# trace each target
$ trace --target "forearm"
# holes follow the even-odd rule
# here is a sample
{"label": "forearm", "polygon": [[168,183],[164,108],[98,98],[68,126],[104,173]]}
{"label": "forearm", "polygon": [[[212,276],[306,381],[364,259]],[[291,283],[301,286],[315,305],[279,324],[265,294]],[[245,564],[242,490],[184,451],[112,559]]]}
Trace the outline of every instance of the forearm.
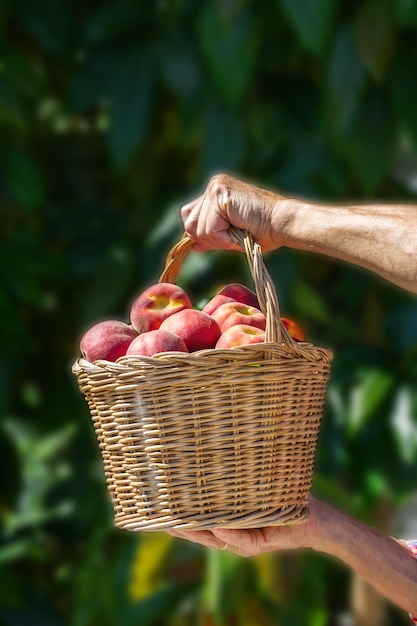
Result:
{"label": "forearm", "polygon": [[417,560],[409,553],[405,547],[390,537],[334,509],[323,503],[318,503],[323,509],[320,513],[320,521],[316,522],[317,526],[312,548],[336,558],[358,573],[382,595],[399,607],[410,613],[417,615]]}
{"label": "forearm", "polygon": [[326,255],[361,266],[374,272],[409,291],[417,294],[417,206],[389,205],[333,206],[314,204],[287,199],[280,199],[276,204],[273,215],[276,231],[284,234],[286,246]]}

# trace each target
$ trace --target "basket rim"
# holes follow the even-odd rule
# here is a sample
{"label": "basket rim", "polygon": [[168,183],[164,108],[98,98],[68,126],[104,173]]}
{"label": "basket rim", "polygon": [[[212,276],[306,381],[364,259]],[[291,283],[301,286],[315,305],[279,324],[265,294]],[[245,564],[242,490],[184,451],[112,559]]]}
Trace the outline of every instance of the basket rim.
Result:
{"label": "basket rim", "polygon": [[103,360],[89,361],[83,357],[78,357],[71,368],[76,375],[79,371],[86,370],[93,371],[108,370],[122,372],[134,371],[141,367],[148,367],[162,368],[173,365],[194,366],[204,367],[208,364],[212,365],[214,361],[227,361],[231,359],[244,361],[249,359],[253,361],[273,358],[277,361],[298,358],[308,361],[312,364],[324,363],[331,364],[334,354],[330,348],[320,347],[308,342],[299,342],[294,346],[283,343],[266,342],[255,344],[251,344],[224,349],[211,348],[188,353],[171,351],[167,352],[162,352],[150,357],[137,355],[124,356],[120,357],[114,362]]}

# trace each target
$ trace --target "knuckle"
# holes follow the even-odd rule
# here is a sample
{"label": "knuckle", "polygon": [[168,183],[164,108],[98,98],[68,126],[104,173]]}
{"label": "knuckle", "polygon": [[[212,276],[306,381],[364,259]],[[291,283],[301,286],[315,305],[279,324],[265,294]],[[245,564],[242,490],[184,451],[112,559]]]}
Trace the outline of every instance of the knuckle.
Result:
{"label": "knuckle", "polygon": [[224,174],[215,174],[210,180],[208,188],[209,188],[209,192],[217,196],[222,193],[223,193],[228,184],[229,180],[228,176]]}

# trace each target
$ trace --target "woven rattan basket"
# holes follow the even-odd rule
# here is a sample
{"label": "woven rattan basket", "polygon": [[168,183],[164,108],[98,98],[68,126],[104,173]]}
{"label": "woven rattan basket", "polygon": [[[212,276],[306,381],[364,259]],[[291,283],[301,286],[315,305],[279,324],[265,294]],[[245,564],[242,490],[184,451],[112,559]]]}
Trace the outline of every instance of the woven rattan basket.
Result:
{"label": "woven rattan basket", "polygon": [[[108,488],[114,506],[116,526],[130,531],[178,528],[208,529],[220,526],[242,528],[298,523],[308,515],[307,503],[311,485],[316,445],[332,358],[332,351],[306,343],[297,343],[291,339],[281,322],[276,291],[263,260],[260,246],[248,234],[232,229],[233,235],[245,250],[261,308],[267,319],[266,342],[226,350],[212,349],[188,354],[167,352],[153,357],[121,357],[117,362],[77,360],[72,368],[89,406],[102,455]],[[185,257],[191,249],[191,242],[185,235],[169,254],[160,282],[175,282]]]}

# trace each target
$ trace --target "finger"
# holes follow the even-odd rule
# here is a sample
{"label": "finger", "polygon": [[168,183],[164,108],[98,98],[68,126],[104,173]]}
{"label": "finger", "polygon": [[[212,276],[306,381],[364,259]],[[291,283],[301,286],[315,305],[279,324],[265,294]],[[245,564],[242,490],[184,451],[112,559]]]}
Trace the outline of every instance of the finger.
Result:
{"label": "finger", "polygon": [[213,534],[216,538],[218,540],[227,546],[227,550],[238,554],[244,556],[249,553],[246,547],[246,541],[242,539],[240,532],[237,530],[217,529],[213,531]]}
{"label": "finger", "polygon": [[208,548],[222,549],[225,543],[214,536],[211,531],[207,530],[196,531],[188,530],[178,530],[176,529],[168,531],[170,535],[182,539],[201,545]]}
{"label": "finger", "polygon": [[223,200],[217,196],[207,193],[204,197],[198,211],[198,220],[196,224],[196,231],[197,241],[202,243],[206,249],[227,249],[240,250],[240,248],[232,239],[229,232],[230,224],[224,204]]}
{"label": "finger", "polygon": [[193,242],[193,250],[198,251],[206,250],[208,247],[205,243],[204,232],[202,236],[199,233],[200,229],[202,207],[204,199],[204,195],[181,208],[181,214],[185,232]]}
{"label": "finger", "polygon": [[188,220],[190,215],[196,207],[200,206],[204,196],[202,195],[197,198],[189,202],[181,207],[180,211],[181,217],[184,223]]}
{"label": "finger", "polygon": [[246,530],[236,529],[222,529],[214,529],[213,534],[218,540],[228,545],[228,550],[236,553],[242,556],[253,556],[266,550],[265,549],[262,530],[256,529],[250,529]]}

